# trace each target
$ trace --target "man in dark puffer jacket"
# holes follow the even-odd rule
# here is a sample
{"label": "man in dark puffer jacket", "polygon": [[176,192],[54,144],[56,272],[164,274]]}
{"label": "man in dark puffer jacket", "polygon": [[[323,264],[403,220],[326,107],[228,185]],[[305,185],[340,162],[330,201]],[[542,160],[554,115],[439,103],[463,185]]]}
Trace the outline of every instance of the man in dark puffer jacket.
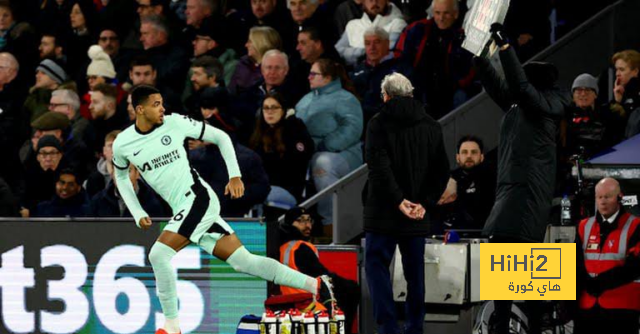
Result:
{"label": "man in dark puffer jacket", "polygon": [[405,334],[422,334],[424,318],[424,238],[429,232],[429,216],[424,214],[437,203],[449,179],[449,165],[444,147],[441,126],[427,112],[421,103],[412,97],[413,87],[408,79],[400,74],[394,73],[385,77],[382,83],[383,100],[385,104],[379,113],[372,118],[368,125],[366,140],[365,158],[369,168],[368,181],[363,192],[364,204],[364,229],[366,233],[366,244],[365,267],[373,304],[374,315],[381,334],[395,334],[401,332],[398,326],[390,279],[389,266],[398,244],[403,258],[403,268],[408,288],[406,306]]}

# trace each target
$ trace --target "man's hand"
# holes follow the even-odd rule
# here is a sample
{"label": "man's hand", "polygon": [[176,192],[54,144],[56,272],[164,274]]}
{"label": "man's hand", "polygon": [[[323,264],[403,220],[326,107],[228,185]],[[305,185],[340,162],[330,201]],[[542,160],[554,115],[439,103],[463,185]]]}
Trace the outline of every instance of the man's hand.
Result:
{"label": "man's hand", "polygon": [[614,94],[614,98],[616,102],[621,103],[622,101],[623,95],[625,91],[625,86],[620,83],[620,79],[616,79],[613,92]]}
{"label": "man's hand", "polygon": [[230,179],[229,183],[226,185],[224,195],[226,195],[231,194],[231,199],[235,199],[239,198],[243,196],[245,190],[244,185],[240,178],[241,177],[235,177]]}
{"label": "man's hand", "polygon": [[602,285],[598,280],[597,278],[592,277],[588,277],[585,283],[585,290],[590,294],[597,297],[601,295],[602,293],[602,289],[601,285]]}
{"label": "man's hand", "polygon": [[139,222],[139,227],[143,230],[147,230],[151,227],[152,223],[151,218],[149,217],[143,217],[145,218],[141,218]]}
{"label": "man's hand", "polygon": [[437,203],[437,205],[441,205],[448,204],[454,202],[457,198],[457,183],[454,178],[450,178],[448,182],[447,186],[440,199]]}
{"label": "man's hand", "polygon": [[426,214],[426,210],[421,204],[417,204],[417,205],[412,212],[412,213],[416,220],[417,219],[423,219],[425,214]]}
{"label": "man's hand", "polygon": [[424,216],[425,211],[422,205],[411,202],[405,199],[404,199],[399,206],[400,211],[406,216],[411,219],[421,219],[421,215]]}
{"label": "man's hand", "polygon": [[493,23],[490,28],[490,31],[492,35],[492,38],[495,42],[498,47],[502,50],[503,49],[501,48],[509,43],[507,35],[502,24],[500,23]]}

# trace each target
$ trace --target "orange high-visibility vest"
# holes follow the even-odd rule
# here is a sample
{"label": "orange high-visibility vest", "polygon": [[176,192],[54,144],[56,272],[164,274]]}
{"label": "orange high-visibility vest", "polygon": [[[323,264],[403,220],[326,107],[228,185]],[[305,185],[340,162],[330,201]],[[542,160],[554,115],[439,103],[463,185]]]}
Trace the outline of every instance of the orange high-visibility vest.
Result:
{"label": "orange high-visibility vest", "polygon": [[[319,256],[317,249],[312,243],[306,241],[300,240],[292,240],[280,246],[280,262],[284,264],[297,271],[299,270],[295,263],[295,253],[302,244],[306,245],[312,249],[317,257]],[[281,285],[280,288],[283,295],[292,294],[304,293],[308,293],[308,291],[304,290]],[[327,310],[321,303],[315,302],[315,310]]]}
{"label": "orange high-visibility vest", "polygon": [[[596,277],[601,273],[616,267],[623,266],[627,255],[639,256],[640,248],[636,245],[628,246],[629,239],[640,223],[640,219],[628,213],[621,213],[618,222],[617,228],[610,233],[604,243],[600,243],[600,225],[596,223],[595,216],[581,221],[578,230],[584,253],[586,271],[592,277]],[[620,309],[640,311],[640,279],[634,281],[613,289],[604,291],[599,297],[591,295],[583,290],[579,298],[579,305],[581,309],[592,309],[596,304],[605,309]]]}

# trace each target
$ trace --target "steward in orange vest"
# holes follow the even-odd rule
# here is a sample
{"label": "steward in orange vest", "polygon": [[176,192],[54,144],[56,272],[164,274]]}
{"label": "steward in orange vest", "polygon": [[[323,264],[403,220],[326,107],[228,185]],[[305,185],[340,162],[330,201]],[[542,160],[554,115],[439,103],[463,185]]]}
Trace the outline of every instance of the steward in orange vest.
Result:
{"label": "steward in orange vest", "polygon": [[640,228],[640,219],[625,211],[620,204],[621,196],[618,181],[606,177],[596,185],[596,201],[598,212],[595,216],[582,220],[578,226],[577,270],[579,289],[577,297],[581,316],[576,321],[575,333],[598,333],[602,331],[620,333],[638,333],[640,316]]}
{"label": "steward in orange vest", "polygon": [[[345,312],[346,322],[346,328],[350,329],[356,314],[360,298],[360,289],[357,282],[343,278],[334,273],[330,272],[320,261],[318,252],[315,246],[309,242],[312,228],[314,222],[307,210],[300,207],[296,207],[287,211],[284,222],[279,225],[279,239],[281,243],[279,256],[280,262],[307,275],[315,275],[313,277],[324,275],[329,275],[332,279],[334,287],[334,293],[339,307]],[[280,287],[282,294],[289,294],[306,293],[306,291],[284,286]],[[316,309],[324,309],[323,305],[316,303]]]}

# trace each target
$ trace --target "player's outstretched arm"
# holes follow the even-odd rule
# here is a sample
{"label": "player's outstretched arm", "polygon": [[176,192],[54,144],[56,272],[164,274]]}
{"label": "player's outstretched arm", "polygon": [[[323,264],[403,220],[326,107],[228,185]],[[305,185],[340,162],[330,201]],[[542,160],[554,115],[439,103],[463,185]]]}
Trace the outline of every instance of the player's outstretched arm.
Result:
{"label": "player's outstretched arm", "polygon": [[224,132],[210,125],[205,125],[202,137],[204,141],[210,142],[218,146],[227,168],[230,180],[237,177],[239,178],[242,176],[240,170],[235,152],[234,146],[229,136]]}
{"label": "player's outstretched arm", "polygon": [[[149,228],[151,224],[149,217],[140,204],[135,192],[133,185],[129,177],[129,168],[122,169],[114,165],[114,173],[116,186],[120,195],[123,199],[127,207],[133,216],[137,226],[145,230]],[[141,222],[146,218],[145,223]]]}

